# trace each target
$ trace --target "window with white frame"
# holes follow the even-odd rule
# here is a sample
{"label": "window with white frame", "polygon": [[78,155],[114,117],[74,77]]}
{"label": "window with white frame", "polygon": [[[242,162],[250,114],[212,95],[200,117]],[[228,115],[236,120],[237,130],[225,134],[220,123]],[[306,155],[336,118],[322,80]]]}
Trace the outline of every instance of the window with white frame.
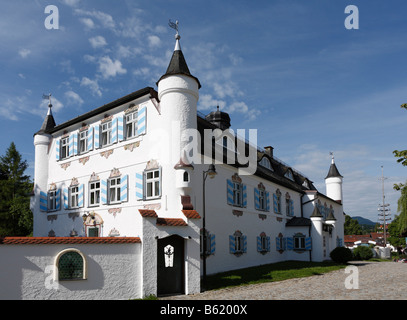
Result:
{"label": "window with white frame", "polygon": [[293,216],[294,214],[293,200],[291,200],[291,198],[288,192],[286,194],[286,215],[289,216]]}
{"label": "window with white frame", "polygon": [[48,211],[56,211],[57,209],[56,204],[57,206],[57,191],[55,190],[50,190],[52,191],[48,191]]}
{"label": "window with white frame", "polygon": [[259,187],[259,209],[262,210],[266,210],[266,194],[264,189],[260,189]]}
{"label": "window with white frame", "polygon": [[305,235],[301,234],[296,234],[294,237],[294,250],[304,250],[306,249],[305,240]]}
{"label": "window with white frame", "polygon": [[112,142],[112,121],[110,121],[103,123],[101,126],[100,145],[100,146],[104,147],[102,146],[110,145]]}
{"label": "window with white frame", "polygon": [[79,187],[77,186],[73,186],[69,188],[69,208],[78,208],[79,206],[78,202],[79,198]]}
{"label": "window with white frame", "polygon": [[89,206],[96,206],[100,204],[100,181],[89,182]]}
{"label": "window with white frame", "polygon": [[69,137],[65,137],[60,140],[60,159],[64,159],[68,157],[69,157]]}
{"label": "window with white frame", "polygon": [[267,237],[265,233],[263,231],[257,238],[257,251],[264,254],[265,253],[269,251],[270,251],[270,237]]}
{"label": "window with white frame", "polygon": [[155,170],[150,170],[145,172],[146,199],[156,198],[161,196],[161,178],[160,169],[153,169]]}
{"label": "window with white frame", "polygon": [[117,178],[113,178],[109,179],[109,203],[116,203],[121,201],[120,191],[121,189],[121,181],[120,177],[115,177]]}
{"label": "window with white frame", "polygon": [[274,212],[280,214],[281,214],[281,193],[279,189],[278,190],[277,188],[276,193],[273,194],[273,204]]}
{"label": "window with white frame", "polygon": [[248,252],[247,251],[247,236],[243,235],[241,231],[237,230],[234,234],[229,236],[229,247],[230,253],[234,254],[239,256],[240,254]]}
{"label": "window with white frame", "polygon": [[233,201],[234,205],[241,206],[242,206],[242,184],[238,182],[233,182]]}
{"label": "window with white frame", "polygon": [[88,130],[84,130],[86,131],[79,132],[78,137],[79,135],[79,152],[80,154],[84,153],[88,151],[88,142],[87,144],[88,136]]}
{"label": "window with white frame", "polygon": [[132,138],[137,136],[138,124],[137,126],[138,116],[138,110],[134,111],[125,115],[126,133],[126,139]]}
{"label": "window with white frame", "polygon": [[215,252],[215,235],[210,233],[207,229],[205,232],[205,235],[202,228],[201,230],[200,235],[200,252],[201,256],[203,256],[204,248],[204,241],[206,246],[205,250],[206,256],[213,255]]}

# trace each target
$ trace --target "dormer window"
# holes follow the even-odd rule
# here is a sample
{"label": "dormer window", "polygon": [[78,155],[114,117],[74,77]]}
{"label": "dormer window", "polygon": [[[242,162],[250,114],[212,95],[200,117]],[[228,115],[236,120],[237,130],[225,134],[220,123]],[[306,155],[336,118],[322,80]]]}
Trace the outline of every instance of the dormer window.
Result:
{"label": "dormer window", "polygon": [[292,172],[291,169],[288,169],[286,173],[284,175],[285,177],[292,181],[294,181],[294,177]]}
{"label": "dormer window", "polygon": [[263,157],[260,161],[259,163],[261,166],[270,170],[273,171],[273,169],[271,165],[270,161],[267,157]]}
{"label": "dormer window", "polygon": [[307,179],[305,179],[302,185],[304,188],[309,189],[310,189],[309,183]]}

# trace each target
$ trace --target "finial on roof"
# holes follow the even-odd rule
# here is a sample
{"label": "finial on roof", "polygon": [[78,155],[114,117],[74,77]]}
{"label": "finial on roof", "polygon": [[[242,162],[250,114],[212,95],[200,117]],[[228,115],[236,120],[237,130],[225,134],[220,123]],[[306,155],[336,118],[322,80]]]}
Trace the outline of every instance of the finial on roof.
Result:
{"label": "finial on roof", "polygon": [[52,94],[50,93],[47,95],[43,94],[43,99],[45,100],[49,100],[48,105],[49,109],[48,110],[47,115],[51,115],[52,114],[51,110],[52,106],[51,98]]}
{"label": "finial on roof", "polygon": [[334,160],[334,153],[332,152],[328,153],[330,154],[332,159],[331,163],[334,164],[335,163]]}
{"label": "finial on roof", "polygon": [[175,23],[171,21],[171,18],[169,21],[169,26],[175,30],[176,30],[176,36],[175,34],[176,44],[174,50],[174,51],[181,50],[180,44],[179,41],[181,38],[181,36],[179,34],[179,23],[178,19]]}

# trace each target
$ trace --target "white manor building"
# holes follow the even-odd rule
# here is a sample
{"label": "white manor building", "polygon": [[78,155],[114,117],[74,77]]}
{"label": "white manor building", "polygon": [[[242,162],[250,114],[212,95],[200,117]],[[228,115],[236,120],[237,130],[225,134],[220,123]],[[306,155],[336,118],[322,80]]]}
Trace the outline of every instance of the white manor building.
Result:
{"label": "white manor building", "polygon": [[[4,238],[0,247],[0,255],[7,254],[9,263],[2,267],[0,298],[25,299],[119,299],[140,298],[148,295],[191,294],[201,291],[201,276],[220,272],[287,260],[326,261],[335,247],[344,245],[344,217],[342,205],[342,180],[333,159],[326,180],[326,195],[317,190],[309,179],[273,156],[273,147],[255,148],[256,165],[253,174],[245,174],[246,165],[236,161],[239,152],[235,135],[227,133],[230,126],[229,114],[217,110],[204,117],[196,110],[201,83],[191,75],[181,50],[177,34],[175,49],[167,70],[157,83],[158,89],[146,87],[56,126],[50,107],[41,129],[34,135],[35,155],[35,185],[31,203],[34,220],[34,238]],[[223,136],[208,140],[203,136],[216,129],[222,130]],[[188,139],[192,136],[211,143],[192,145]],[[244,140],[242,154],[253,146]],[[11,279],[20,279],[19,288]]]}

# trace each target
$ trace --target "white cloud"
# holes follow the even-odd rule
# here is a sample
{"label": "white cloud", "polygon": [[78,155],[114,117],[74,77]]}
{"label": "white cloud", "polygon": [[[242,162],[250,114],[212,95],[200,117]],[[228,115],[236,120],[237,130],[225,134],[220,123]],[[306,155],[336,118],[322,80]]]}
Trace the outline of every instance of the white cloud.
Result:
{"label": "white cloud", "polygon": [[149,46],[152,48],[156,48],[160,46],[161,45],[161,41],[159,37],[154,35],[150,36],[149,35],[148,40]]}
{"label": "white cloud", "polygon": [[86,77],[83,77],[80,84],[82,86],[87,87],[91,90],[92,94],[100,97],[102,96],[102,92],[101,91],[98,83],[96,80],[92,80]]}
{"label": "white cloud", "polygon": [[95,36],[97,37],[90,38],[89,41],[92,47],[95,49],[103,47],[107,45],[107,43],[104,37],[102,36]]}
{"label": "white cloud", "polygon": [[20,49],[18,52],[18,53],[21,57],[25,59],[26,58],[31,54],[31,50],[23,48],[24,49]]}
{"label": "white cloud", "polygon": [[110,57],[106,56],[99,59],[99,71],[102,75],[102,77],[106,79],[112,77],[114,77],[120,74],[126,74],[127,70],[122,67],[122,63],[118,60],[113,61]]}
{"label": "white cloud", "polygon": [[84,24],[86,28],[91,29],[95,28],[95,24],[92,19],[88,18],[81,18],[80,21]]}
{"label": "white cloud", "polygon": [[[49,101],[44,99],[43,98],[39,106],[39,108],[40,110],[34,108],[29,110],[29,112],[33,114],[40,115],[41,117],[45,117],[46,113],[47,111],[48,113],[48,105]],[[64,106],[65,105],[56,98],[57,97],[52,96],[51,103],[52,101],[52,112],[56,112],[56,113],[62,110]]]}
{"label": "white cloud", "polygon": [[81,106],[84,102],[82,98],[76,93],[74,91],[70,90],[70,91],[65,92],[65,96],[68,102],[68,104],[72,105],[76,105]]}
{"label": "white cloud", "polygon": [[81,0],[61,0],[63,3],[67,5],[72,7],[77,5],[80,1]]}
{"label": "white cloud", "polygon": [[[82,16],[89,17],[96,19],[101,25],[102,27],[113,30],[115,29],[115,24],[114,20],[112,16],[103,12],[94,10],[95,11],[88,11],[80,9],[75,9],[75,13]],[[86,22],[90,25],[89,21]],[[95,26],[95,24],[92,25]]]}

